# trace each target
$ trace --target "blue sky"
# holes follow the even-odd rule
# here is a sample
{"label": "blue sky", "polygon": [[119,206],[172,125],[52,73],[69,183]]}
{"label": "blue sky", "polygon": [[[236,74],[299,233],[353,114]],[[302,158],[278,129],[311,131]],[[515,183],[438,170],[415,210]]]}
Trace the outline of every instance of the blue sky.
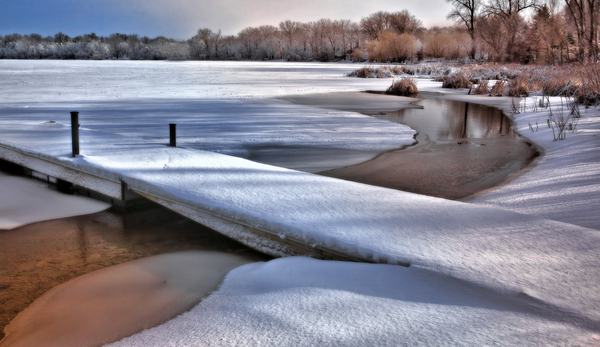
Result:
{"label": "blue sky", "polygon": [[282,0],[120,0],[0,0],[0,35],[16,33],[24,34],[37,33],[46,36],[61,31],[71,36],[94,32],[99,35],[106,35],[116,32],[154,37],[160,35],[180,39],[191,38],[200,27],[207,27],[213,30],[221,29],[224,34],[236,34],[245,27],[268,24],[275,25],[287,19],[305,22],[317,20],[321,18],[358,20],[371,13],[379,11],[387,11],[392,12],[406,9],[422,21],[427,26],[448,24],[445,18],[451,7],[443,0],[303,0],[290,1]]}

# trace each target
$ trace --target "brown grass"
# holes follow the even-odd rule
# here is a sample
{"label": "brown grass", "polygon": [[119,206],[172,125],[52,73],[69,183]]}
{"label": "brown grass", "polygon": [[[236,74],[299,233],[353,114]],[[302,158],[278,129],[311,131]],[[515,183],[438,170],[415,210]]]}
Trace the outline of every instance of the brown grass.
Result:
{"label": "brown grass", "polygon": [[348,75],[366,78],[372,77],[385,78],[394,77],[398,75],[414,75],[429,76],[435,80],[443,83],[443,88],[471,88],[473,84],[477,84],[474,93],[482,95],[487,93],[486,88],[489,88],[488,80],[499,80],[491,89],[490,95],[507,95],[515,97],[526,96],[539,91],[545,96],[574,96],[576,102],[588,106],[600,106],[600,64],[571,65],[555,66],[507,64],[503,65],[491,64],[473,64],[461,66],[417,65],[403,65],[372,67],[364,67],[353,72]]}
{"label": "brown grass", "polygon": [[490,92],[490,96],[501,96],[505,94],[506,83],[504,80],[500,80],[495,83],[495,85],[491,88]]}
{"label": "brown grass", "polygon": [[481,80],[477,86],[473,91],[473,94],[478,95],[485,95],[489,93],[490,92],[489,88],[489,84],[487,80]]}
{"label": "brown grass", "polygon": [[525,97],[529,96],[529,81],[525,78],[521,77],[517,77],[509,82],[509,86],[508,90],[507,95],[513,97],[519,97],[523,96]]}
{"label": "brown grass", "polygon": [[542,91],[543,95],[550,96],[569,96],[574,94],[579,87],[579,83],[574,81],[569,78],[561,76],[555,76],[557,77],[545,79],[542,83]]}
{"label": "brown grass", "polygon": [[588,64],[580,67],[580,74],[582,82],[581,85],[574,94],[576,101],[580,104],[587,106],[596,106],[600,105],[600,65],[596,64]]}
{"label": "brown grass", "polygon": [[404,78],[393,82],[391,86],[387,89],[385,93],[391,95],[405,96],[410,97],[417,96],[419,92],[415,80],[411,78]]}
{"label": "brown grass", "polygon": [[348,74],[349,77],[369,78],[373,75],[371,74],[375,74],[375,70],[371,68],[367,67],[363,67],[363,68],[358,69]]}
{"label": "brown grass", "polygon": [[472,84],[469,78],[465,75],[461,74],[451,76],[447,77],[443,77],[442,82],[442,88],[449,88],[456,89],[471,88]]}

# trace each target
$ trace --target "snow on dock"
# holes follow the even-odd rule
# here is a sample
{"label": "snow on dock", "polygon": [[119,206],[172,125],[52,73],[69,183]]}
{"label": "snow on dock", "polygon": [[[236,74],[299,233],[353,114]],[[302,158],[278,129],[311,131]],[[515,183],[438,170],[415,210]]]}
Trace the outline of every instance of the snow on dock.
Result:
{"label": "snow on dock", "polygon": [[[568,312],[596,327],[600,318],[600,298],[596,295],[600,280],[600,261],[597,256],[600,243],[599,231],[513,212],[354,183],[252,162],[247,160],[211,152],[155,145],[124,137],[122,141],[133,141],[127,150],[96,147],[87,156],[53,158],[54,163],[114,181],[121,179],[133,190],[149,196],[169,207],[169,202],[177,203],[175,210],[190,215],[196,210],[213,218],[211,227],[266,253],[280,256],[304,253],[284,241],[290,239],[308,247],[332,252],[365,261],[395,264],[407,263],[472,282],[504,292],[521,293]],[[86,138],[98,139],[102,132],[84,131]],[[252,234],[252,230],[258,230],[278,237],[265,238],[258,234]],[[13,155],[12,160],[26,166],[29,159],[24,157],[17,161]],[[94,188],[103,191],[101,185]]]}

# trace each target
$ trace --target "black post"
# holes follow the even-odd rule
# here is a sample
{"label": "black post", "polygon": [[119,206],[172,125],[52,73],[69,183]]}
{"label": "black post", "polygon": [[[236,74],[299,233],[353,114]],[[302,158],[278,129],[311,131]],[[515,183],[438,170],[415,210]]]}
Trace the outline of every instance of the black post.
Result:
{"label": "black post", "polygon": [[176,124],[171,123],[170,125],[169,123],[170,137],[170,146],[172,147],[176,147]]}
{"label": "black post", "polygon": [[70,112],[71,116],[72,139],[72,156],[75,157],[80,154],[79,153],[79,127],[78,116],[79,112],[77,111],[72,111],[74,112]]}

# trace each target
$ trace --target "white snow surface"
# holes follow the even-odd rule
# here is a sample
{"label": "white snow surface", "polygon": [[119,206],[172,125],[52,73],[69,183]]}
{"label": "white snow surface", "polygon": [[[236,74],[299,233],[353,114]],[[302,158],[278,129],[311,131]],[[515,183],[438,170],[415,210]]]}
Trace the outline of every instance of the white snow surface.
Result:
{"label": "white snow surface", "polygon": [[[54,121],[59,123],[43,124],[54,129],[70,125],[70,111],[80,111],[79,120],[82,128],[107,132],[145,139],[147,143],[165,144],[169,142],[169,123],[177,123],[177,141],[179,147],[205,150],[249,158],[252,150],[258,150],[264,147],[279,147],[279,151],[287,150],[297,155],[297,149],[308,151],[327,149],[335,153],[324,160],[305,165],[301,163],[292,168],[312,172],[317,172],[358,163],[371,159],[379,153],[414,143],[415,131],[406,126],[377,119],[355,113],[298,106],[272,98],[283,95],[386,88],[392,81],[367,81],[347,78],[343,75],[357,66],[350,64],[263,63],[241,62],[150,62],[128,61],[24,61],[0,60],[0,80],[4,81],[0,95],[0,115],[4,131],[2,141],[22,144],[31,149],[22,133],[9,134],[11,130],[27,129],[32,132],[39,130],[41,122]],[[399,110],[405,101],[398,101]]]}
{"label": "white snow surface", "polygon": [[320,261],[301,257],[292,257],[245,265],[230,272],[220,289],[192,310],[160,326],[114,343],[111,347],[142,346],[355,346],[544,346],[589,345],[600,343],[600,335],[568,323],[568,318],[555,313],[547,312],[518,298],[506,298],[488,290],[422,269],[383,265]]}
{"label": "white snow surface", "polygon": [[[252,141],[268,145],[279,141],[310,146],[326,146],[333,141],[340,149],[369,150],[398,145],[411,139],[413,132],[405,127],[346,112],[304,108],[265,98],[274,95],[347,90],[384,89],[391,81],[348,78],[341,75],[357,65],[321,64],[188,62],[182,63],[115,62],[22,62],[0,61],[0,74],[11,82],[11,88],[3,89],[0,107],[3,144],[53,157],[64,164],[122,178],[133,187],[198,206],[228,218],[352,255],[359,255],[390,263],[404,261],[414,264],[408,269],[386,265],[338,263],[284,258],[261,265],[248,265],[231,272],[218,292],[183,317],[123,341],[129,345],[144,345],[158,335],[167,337],[158,345],[243,345],[246,332],[253,339],[247,345],[296,345],[306,340],[323,345],[341,345],[355,338],[364,345],[400,338],[432,337],[423,344],[442,345],[446,340],[475,345],[516,341],[520,344],[593,344],[600,329],[600,261],[600,231],[543,217],[540,206],[529,211],[532,215],[491,207],[501,203],[491,198],[486,206],[440,199],[333,179],[257,163],[207,150],[233,154]],[[598,118],[584,116],[579,125],[581,132],[553,145],[562,156],[591,169],[582,171],[563,166],[565,162],[551,159],[545,167],[540,164],[521,177],[532,183],[506,193],[505,198],[519,199],[538,192],[548,170],[564,170],[564,176],[578,179],[564,180],[565,194],[555,201],[563,207],[580,196],[569,192],[597,187],[597,141]],[[196,95],[210,106],[212,134],[195,137],[192,133],[179,148],[165,147],[167,115],[174,113],[178,123],[198,123]],[[68,112],[75,107],[98,115],[82,121],[82,156],[70,159]],[[592,192],[581,213],[597,215],[598,194]],[[186,335],[202,331],[204,323],[219,333],[199,334],[202,339],[186,342]],[[439,83],[420,80],[420,86],[435,91]],[[219,124],[231,120],[234,133]],[[205,137],[218,144],[199,145]],[[41,123],[50,118],[66,125]],[[519,182],[517,178],[501,189],[508,189]],[[570,151],[572,143],[581,144],[578,151]],[[596,228],[597,223],[575,223]],[[176,104],[188,109],[177,113]],[[464,296],[465,288],[477,294]],[[390,294],[391,287],[403,289]],[[116,111],[129,105],[128,112]],[[155,126],[163,118],[165,125]]]}
{"label": "white snow surface", "polygon": [[[521,107],[526,106],[528,112],[515,115],[516,129],[544,150],[543,156],[538,160],[528,173],[520,176],[496,189],[474,196],[466,201],[474,203],[505,208],[523,213],[535,215],[596,229],[600,229],[600,112],[598,108],[581,109],[582,116],[577,123],[575,132],[567,131],[566,140],[553,141],[552,131],[547,125],[548,109],[531,109],[540,97],[533,96],[519,102]],[[550,100],[552,109],[556,112],[562,107],[567,115],[568,111],[564,100],[553,96]],[[534,131],[529,130],[530,123]]]}

